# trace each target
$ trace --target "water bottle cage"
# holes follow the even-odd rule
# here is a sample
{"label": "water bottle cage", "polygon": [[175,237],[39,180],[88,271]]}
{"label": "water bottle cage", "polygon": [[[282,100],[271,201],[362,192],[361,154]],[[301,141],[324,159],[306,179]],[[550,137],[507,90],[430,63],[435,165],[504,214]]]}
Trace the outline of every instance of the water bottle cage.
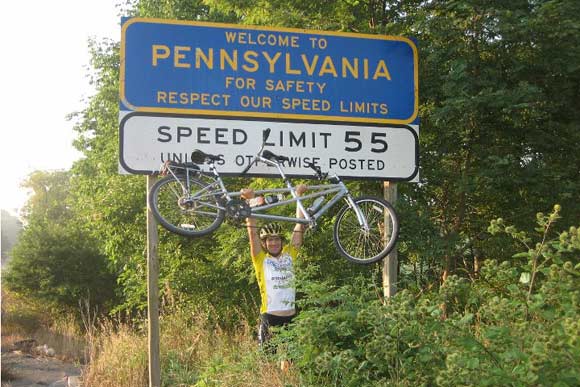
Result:
{"label": "water bottle cage", "polygon": [[311,206],[308,208],[307,209],[307,213],[308,211],[309,215],[312,215],[320,208],[324,201],[324,198],[322,197],[317,197],[319,198],[315,199]]}

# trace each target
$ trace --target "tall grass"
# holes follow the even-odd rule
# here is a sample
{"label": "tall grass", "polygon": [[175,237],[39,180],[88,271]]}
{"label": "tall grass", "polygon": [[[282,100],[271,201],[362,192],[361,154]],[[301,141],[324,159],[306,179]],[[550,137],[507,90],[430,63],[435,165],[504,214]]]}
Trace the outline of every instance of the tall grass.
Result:
{"label": "tall grass", "polygon": [[[195,313],[180,311],[175,311],[160,317],[161,334],[160,339],[161,377],[163,386],[257,386],[274,387],[296,385],[296,377],[292,371],[284,372],[280,369],[278,361],[263,354],[258,349],[254,337],[252,324],[243,321],[233,328],[223,329],[211,321],[205,313]],[[147,333],[124,325],[115,326],[109,323],[102,325],[98,337],[90,343],[91,360],[84,376],[85,385],[141,387],[148,384],[147,359]]]}
{"label": "tall grass", "polygon": [[12,344],[20,340],[32,338],[40,345],[45,345],[54,349],[58,358],[64,360],[82,363],[86,362],[85,351],[86,344],[84,334],[71,314],[56,311],[48,305],[28,299],[15,293],[2,290],[2,345],[4,349],[10,348]]}
{"label": "tall grass", "polygon": [[147,338],[128,325],[124,324],[114,324],[110,319],[100,323],[99,330],[88,335],[88,345],[89,363],[83,374],[83,384],[89,386],[113,387],[122,386],[148,386],[147,369]]}
{"label": "tall grass", "polygon": [[[86,364],[82,375],[83,385],[107,387],[140,387],[148,385],[148,360],[146,319],[132,325],[111,318],[98,320],[95,315],[91,315],[89,306],[80,306],[84,324],[81,328],[71,315],[64,314],[60,315],[45,305],[31,302],[15,294],[4,292],[2,299],[4,311],[2,322],[2,345],[8,346],[18,340],[34,338],[40,346],[45,344],[55,349],[58,358]],[[224,328],[215,319],[216,311],[195,312],[176,309],[163,313],[160,319],[160,355],[163,386],[253,386],[276,387],[298,385],[297,376],[292,369],[284,373],[280,368],[278,359],[264,354],[258,349],[255,337],[255,319],[241,317],[239,312],[230,321],[239,321]],[[3,373],[3,380],[9,378],[9,373]]]}

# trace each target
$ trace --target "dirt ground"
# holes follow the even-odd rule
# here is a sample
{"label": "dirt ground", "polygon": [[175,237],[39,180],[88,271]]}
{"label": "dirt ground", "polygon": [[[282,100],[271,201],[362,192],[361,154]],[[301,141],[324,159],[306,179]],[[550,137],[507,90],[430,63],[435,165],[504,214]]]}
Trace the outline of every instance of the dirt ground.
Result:
{"label": "dirt ground", "polygon": [[1,380],[1,387],[29,387],[27,386],[71,387],[79,385],[78,379],[81,374],[81,368],[53,357],[37,356],[17,350],[2,349],[1,362],[4,375],[9,374],[12,380]]}

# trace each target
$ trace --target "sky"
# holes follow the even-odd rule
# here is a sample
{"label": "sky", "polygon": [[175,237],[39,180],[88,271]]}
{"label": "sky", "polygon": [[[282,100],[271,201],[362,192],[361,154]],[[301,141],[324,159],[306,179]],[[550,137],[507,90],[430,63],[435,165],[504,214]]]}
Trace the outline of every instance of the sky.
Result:
{"label": "sky", "polygon": [[74,122],[66,120],[66,115],[85,108],[86,100],[95,93],[89,84],[89,65],[88,38],[94,38],[98,41],[104,38],[120,40],[120,12],[116,5],[120,0],[62,0],[54,1],[5,1],[0,8],[3,16],[0,25],[0,108],[2,119],[0,130],[0,160],[2,168],[2,182],[0,192],[0,207],[14,213],[26,203],[28,192],[19,185],[34,170],[57,170],[70,168],[73,162],[82,156],[72,145],[76,135],[73,129]]}

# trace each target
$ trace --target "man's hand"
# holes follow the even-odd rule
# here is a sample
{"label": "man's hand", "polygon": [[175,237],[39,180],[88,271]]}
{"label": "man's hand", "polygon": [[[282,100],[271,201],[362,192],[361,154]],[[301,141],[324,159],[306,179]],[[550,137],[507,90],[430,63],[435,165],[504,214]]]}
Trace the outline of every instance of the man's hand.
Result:
{"label": "man's hand", "polygon": [[296,188],[296,192],[298,196],[300,196],[305,192],[306,192],[308,188],[307,185],[303,184],[299,184]]}
{"label": "man's hand", "polygon": [[[258,196],[256,199],[255,195],[254,190],[250,188],[245,188],[241,190],[241,198],[250,201],[250,206],[259,206],[264,204],[265,202],[263,196]],[[254,199],[255,197],[255,200],[251,200]]]}
{"label": "man's hand", "polygon": [[254,190],[250,188],[245,188],[241,190],[241,198],[248,200],[253,198],[255,197]]}

